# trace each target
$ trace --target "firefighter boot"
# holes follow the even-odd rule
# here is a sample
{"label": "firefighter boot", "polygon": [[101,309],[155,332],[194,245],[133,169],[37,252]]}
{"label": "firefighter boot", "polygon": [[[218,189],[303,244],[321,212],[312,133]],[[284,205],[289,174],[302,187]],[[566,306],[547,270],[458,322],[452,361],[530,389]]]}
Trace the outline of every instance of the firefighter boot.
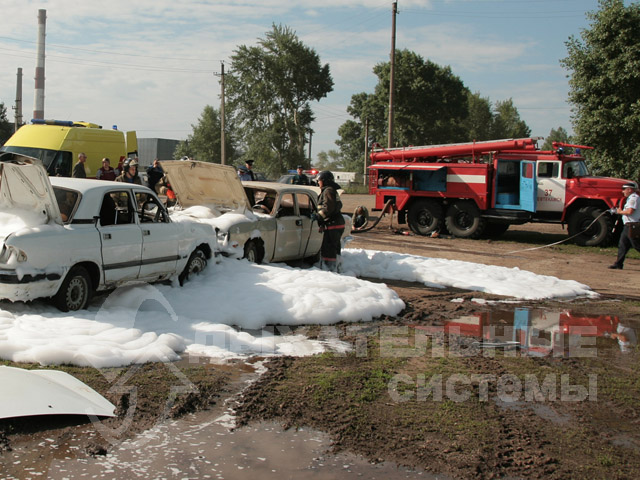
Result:
{"label": "firefighter boot", "polygon": [[324,260],[323,258],[321,269],[325,271],[333,272],[337,272],[337,261],[335,260]]}

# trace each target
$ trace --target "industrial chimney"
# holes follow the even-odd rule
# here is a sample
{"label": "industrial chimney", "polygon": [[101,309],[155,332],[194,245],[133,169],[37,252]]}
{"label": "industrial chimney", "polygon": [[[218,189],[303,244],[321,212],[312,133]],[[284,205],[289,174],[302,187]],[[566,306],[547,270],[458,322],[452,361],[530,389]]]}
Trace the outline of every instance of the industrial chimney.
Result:
{"label": "industrial chimney", "polygon": [[14,110],[15,108],[15,122],[14,131],[17,131],[23,123],[22,118],[22,68],[19,67],[17,72],[16,96]]}
{"label": "industrial chimney", "polygon": [[36,119],[44,119],[44,99],[45,77],[45,38],[46,16],[46,9],[39,9],[38,14],[38,30],[37,53],[37,64],[35,72],[35,92],[33,118]]}

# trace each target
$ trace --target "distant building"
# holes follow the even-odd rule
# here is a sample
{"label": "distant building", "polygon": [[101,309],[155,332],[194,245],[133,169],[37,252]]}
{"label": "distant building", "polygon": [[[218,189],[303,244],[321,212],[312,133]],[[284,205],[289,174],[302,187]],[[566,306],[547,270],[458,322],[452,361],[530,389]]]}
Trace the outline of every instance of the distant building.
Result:
{"label": "distant building", "polygon": [[358,182],[362,183],[362,174],[354,172],[349,172],[333,171],[334,179],[335,177],[335,182],[342,186],[348,185],[352,183]]}
{"label": "distant building", "polygon": [[172,139],[150,138],[138,138],[138,156],[141,167],[145,167],[151,165],[156,157],[160,160],[170,160],[174,159],[174,153],[180,141]]}

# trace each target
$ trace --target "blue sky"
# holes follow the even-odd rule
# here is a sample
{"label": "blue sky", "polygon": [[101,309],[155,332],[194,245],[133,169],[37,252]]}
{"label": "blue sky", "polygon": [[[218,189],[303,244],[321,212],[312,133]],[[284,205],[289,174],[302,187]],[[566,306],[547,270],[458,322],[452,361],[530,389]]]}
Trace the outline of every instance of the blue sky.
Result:
{"label": "blue sky", "polygon": [[[329,63],[335,90],[313,107],[317,119],[313,126],[312,157],[322,150],[334,149],[338,127],[349,118],[346,109],[354,93],[372,92],[377,80],[372,71],[374,64],[389,60],[392,1],[388,0],[240,0],[210,1],[140,0],[78,1],[69,0],[0,0],[2,32],[0,36],[0,99],[8,108],[9,120],[13,120],[17,68],[23,68],[23,115],[26,120],[32,118],[38,9],[47,9],[46,48],[45,118],[91,121],[109,129],[113,124],[124,130],[137,130],[138,137],[187,138],[206,104],[219,108],[220,85],[217,74],[223,60],[228,70],[233,52],[239,45],[252,45],[276,23],[291,27],[305,44],[317,51],[323,63]],[[396,49],[409,49],[441,65],[449,65],[469,89],[493,101],[511,99],[535,136],[545,136],[560,125],[571,131],[567,73],[558,62],[567,55],[565,41],[590,25],[585,12],[597,10],[598,0],[398,0]]]}

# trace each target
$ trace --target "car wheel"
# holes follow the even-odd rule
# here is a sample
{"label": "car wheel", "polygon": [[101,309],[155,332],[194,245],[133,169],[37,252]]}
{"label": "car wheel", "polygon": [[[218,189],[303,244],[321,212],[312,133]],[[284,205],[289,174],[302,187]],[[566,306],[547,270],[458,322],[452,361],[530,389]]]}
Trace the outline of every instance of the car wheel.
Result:
{"label": "car wheel", "polygon": [[244,251],[244,257],[251,262],[258,264],[262,263],[264,256],[264,252],[262,246],[258,244],[255,240],[250,240],[245,244]]}
{"label": "car wheel", "polygon": [[568,223],[568,232],[570,236],[577,235],[574,240],[576,244],[583,246],[606,246],[611,243],[613,236],[613,223],[610,215],[601,215],[602,210],[596,207],[583,207],[572,214]]}
{"label": "car wheel", "polygon": [[468,201],[459,201],[449,206],[447,210],[445,221],[446,226],[449,232],[456,237],[465,238],[478,238],[483,232],[485,223],[484,219],[480,216],[480,212],[475,203]]}
{"label": "car wheel", "polygon": [[434,201],[428,200],[423,200],[415,203],[409,208],[408,215],[408,223],[411,230],[415,233],[421,235],[428,235],[435,231],[437,231],[441,223],[443,214],[441,205]]}
{"label": "car wheel", "polygon": [[179,282],[181,286],[192,276],[200,274],[206,267],[208,262],[205,253],[198,247],[190,256],[188,261],[183,271],[179,277]]}
{"label": "car wheel", "polygon": [[93,289],[90,277],[86,269],[81,266],[75,266],[69,271],[56,295],[53,298],[54,304],[58,309],[64,312],[75,311],[85,308],[91,299]]}

